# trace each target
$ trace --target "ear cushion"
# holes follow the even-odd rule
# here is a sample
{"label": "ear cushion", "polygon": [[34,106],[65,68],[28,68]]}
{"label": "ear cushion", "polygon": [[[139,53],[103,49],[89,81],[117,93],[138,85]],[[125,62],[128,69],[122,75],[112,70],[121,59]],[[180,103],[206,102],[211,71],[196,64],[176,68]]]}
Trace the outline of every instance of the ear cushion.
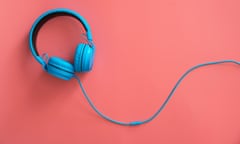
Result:
{"label": "ear cushion", "polygon": [[76,72],[82,72],[82,68],[81,70],[82,64],[83,51],[85,48],[86,44],[79,44],[76,49],[74,59],[74,68]]}
{"label": "ear cushion", "polygon": [[82,66],[82,70],[83,72],[87,72],[91,70],[92,70],[92,68],[94,57],[94,48],[93,48],[88,45],[87,45],[84,50],[83,53]]}
{"label": "ear cushion", "polygon": [[91,70],[92,68],[94,56],[94,49],[87,44],[79,44],[77,48],[76,49],[74,61],[74,68],[76,72],[87,72]]}
{"label": "ear cushion", "polygon": [[65,60],[58,57],[51,57],[48,61],[47,68],[47,72],[52,75],[58,78],[65,80],[70,80],[74,75],[74,69],[73,65],[69,62]]}

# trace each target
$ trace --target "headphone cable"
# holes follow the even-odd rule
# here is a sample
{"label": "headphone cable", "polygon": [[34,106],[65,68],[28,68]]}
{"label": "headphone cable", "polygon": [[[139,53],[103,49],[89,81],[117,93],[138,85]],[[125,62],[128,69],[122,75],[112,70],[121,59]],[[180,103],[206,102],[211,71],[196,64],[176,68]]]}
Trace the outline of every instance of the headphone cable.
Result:
{"label": "headphone cable", "polygon": [[226,63],[231,63],[235,64],[240,65],[240,62],[233,60],[220,60],[222,61],[217,61],[204,63],[196,65],[187,70],[179,79],[163,103],[157,111],[151,116],[149,118],[142,121],[123,122],[121,121],[115,120],[105,115],[97,109],[95,105],[94,105],[92,101],[89,97],[84,88],[79,77],[75,75],[74,76],[77,80],[79,84],[84,96],[94,111],[100,116],[106,120],[119,125],[128,126],[135,126],[147,123],[151,121],[158,116],[160,112],[164,109],[167,104],[172,97],[177,88],[185,77],[190,73],[196,69],[202,67],[212,65],[214,65]]}

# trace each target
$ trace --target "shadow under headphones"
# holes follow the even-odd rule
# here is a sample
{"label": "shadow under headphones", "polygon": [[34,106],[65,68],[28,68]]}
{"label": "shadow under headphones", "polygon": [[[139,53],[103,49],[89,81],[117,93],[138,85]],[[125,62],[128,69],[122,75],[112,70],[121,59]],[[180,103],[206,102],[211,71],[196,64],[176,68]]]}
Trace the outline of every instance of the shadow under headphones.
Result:
{"label": "shadow under headphones", "polygon": [[[48,11],[44,13],[38,18],[36,20],[33,24],[29,34],[29,45],[31,52],[34,57],[42,66],[45,71],[54,76],[61,79],[65,80],[69,80],[72,78],[76,78],[79,84],[84,96],[90,105],[97,114],[106,120],[113,123],[125,126],[135,126],[147,123],[151,121],[158,116],[158,115],[165,107],[173,95],[179,85],[186,76],[191,72],[198,68],[206,66],[219,64],[226,63],[232,63],[240,65],[240,62],[233,60],[223,60],[211,62],[208,62],[196,65],[187,70],[179,79],[163,103],[155,113],[147,119],[139,121],[125,122],[115,120],[105,115],[96,108],[92,101],[87,94],[81,82],[79,77],[74,74],[77,72],[88,72],[92,70],[94,60],[95,52],[95,47],[93,43],[92,36],[89,25],[85,19],[76,12],[69,9],[61,8],[53,9]],[[48,58],[47,54],[40,56],[37,50],[36,45],[37,36],[40,29],[47,21],[58,16],[69,16],[74,18],[78,20],[83,26],[86,32],[86,39],[89,43],[80,43],[77,47],[75,53],[74,60],[73,64],[59,57],[52,57]]]}

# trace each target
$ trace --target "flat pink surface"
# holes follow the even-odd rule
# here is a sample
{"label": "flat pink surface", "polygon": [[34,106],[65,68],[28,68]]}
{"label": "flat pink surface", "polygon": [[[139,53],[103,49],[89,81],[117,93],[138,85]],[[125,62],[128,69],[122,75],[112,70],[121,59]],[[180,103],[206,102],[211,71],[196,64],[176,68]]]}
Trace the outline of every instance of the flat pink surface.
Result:
{"label": "flat pink surface", "polygon": [[[0,42],[1,46],[0,61],[1,66],[0,83],[0,144],[7,144],[145,144],[240,144],[240,67],[232,64],[226,64],[202,68],[195,71],[185,79],[164,111],[153,122],[137,127],[124,127],[107,122],[98,116],[90,107],[84,98],[75,79],[67,82],[55,78],[45,73],[31,55],[28,46],[28,34],[31,26],[36,18],[45,11],[54,8],[63,7],[75,10],[85,17],[90,24],[97,50],[93,71],[84,75],[80,75],[88,93],[98,108],[104,113],[117,120],[129,121],[146,119],[158,109],[178,79],[188,68],[199,63],[224,59],[233,59],[240,60],[240,0],[234,0],[87,0],[0,0]],[[47,52],[51,55],[55,54],[71,60],[76,46],[79,40],[78,24],[69,19],[59,18],[49,22],[41,31],[39,37],[39,51]]]}

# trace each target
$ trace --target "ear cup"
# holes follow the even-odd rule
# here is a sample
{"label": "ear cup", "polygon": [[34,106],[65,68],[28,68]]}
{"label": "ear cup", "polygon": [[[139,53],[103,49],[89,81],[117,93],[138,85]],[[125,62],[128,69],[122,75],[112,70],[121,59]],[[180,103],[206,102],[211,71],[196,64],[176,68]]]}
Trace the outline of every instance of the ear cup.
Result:
{"label": "ear cup", "polygon": [[87,45],[84,50],[83,53],[82,67],[82,71],[84,72],[88,72],[88,71],[92,70],[92,67],[94,59],[94,49],[88,45]]}
{"label": "ear cup", "polygon": [[74,59],[74,68],[76,72],[82,72],[82,67],[81,69],[82,65],[81,67],[82,63],[83,51],[84,50],[86,45],[84,44],[79,44],[76,49]]}
{"label": "ear cup", "polygon": [[87,44],[79,44],[77,48],[76,49],[74,61],[74,68],[76,72],[87,72],[91,70],[92,68],[93,63],[94,59],[94,48],[91,47]]}
{"label": "ear cup", "polygon": [[70,80],[74,75],[74,69],[73,65],[69,62],[65,60],[58,57],[53,57],[49,58],[47,66],[47,72],[52,75],[58,78],[65,80]]}

